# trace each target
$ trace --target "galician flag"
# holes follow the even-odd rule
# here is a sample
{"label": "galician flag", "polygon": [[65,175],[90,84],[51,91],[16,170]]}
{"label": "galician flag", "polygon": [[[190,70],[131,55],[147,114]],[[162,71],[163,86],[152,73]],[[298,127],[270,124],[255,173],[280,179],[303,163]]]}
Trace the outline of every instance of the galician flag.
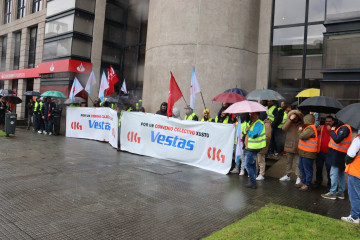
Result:
{"label": "galician flag", "polygon": [[195,67],[193,67],[191,82],[190,97],[190,107],[195,110],[195,106],[196,94],[197,93],[201,92],[200,86],[197,79],[195,72]]}
{"label": "galician flag", "polygon": [[235,159],[235,163],[238,163],[240,160],[240,158],[243,153],[243,145],[242,134],[241,119],[239,115],[238,126],[237,124],[236,140],[236,144]]}
{"label": "galician flag", "polygon": [[124,93],[124,94],[128,94],[127,93],[126,80],[124,79],[121,89],[121,91],[125,92]]}
{"label": "galician flag", "polygon": [[72,87],[70,91],[70,97],[73,103],[74,100],[74,97],[80,92],[84,89],[83,87],[76,77],[75,77]]}
{"label": "galician flag", "polygon": [[103,103],[104,99],[104,91],[109,88],[109,84],[105,73],[104,70],[101,78],[101,79],[99,91],[99,95],[98,96],[101,100]]}
{"label": "galician flag", "polygon": [[89,78],[85,87],[85,91],[87,91],[90,95],[91,93],[91,87],[96,84],[96,80],[93,70],[92,71],[89,77]]}

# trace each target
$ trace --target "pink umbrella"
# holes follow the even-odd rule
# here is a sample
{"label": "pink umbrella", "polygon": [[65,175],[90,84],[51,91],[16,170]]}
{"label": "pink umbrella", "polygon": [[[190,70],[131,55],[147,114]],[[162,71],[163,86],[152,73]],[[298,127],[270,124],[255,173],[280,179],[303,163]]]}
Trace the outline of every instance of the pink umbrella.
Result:
{"label": "pink umbrella", "polygon": [[238,102],[233,104],[226,109],[225,113],[243,113],[260,112],[265,112],[269,109],[266,108],[262,105],[256,102],[245,100],[244,101]]}
{"label": "pink umbrella", "polygon": [[242,95],[232,92],[225,92],[227,93],[222,93],[213,98],[212,101],[222,102],[227,103],[234,103],[239,102],[247,99]]}

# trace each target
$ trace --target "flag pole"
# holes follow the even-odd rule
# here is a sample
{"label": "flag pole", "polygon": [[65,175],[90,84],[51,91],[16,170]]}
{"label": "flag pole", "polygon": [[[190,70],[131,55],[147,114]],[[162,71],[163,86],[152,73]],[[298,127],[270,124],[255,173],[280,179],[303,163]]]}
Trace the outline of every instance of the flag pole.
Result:
{"label": "flag pole", "polygon": [[206,110],[206,107],[202,93],[202,91],[200,91],[203,102],[205,108]]}
{"label": "flag pole", "polygon": [[182,97],[184,100],[186,104],[187,107],[188,105],[183,95]]}

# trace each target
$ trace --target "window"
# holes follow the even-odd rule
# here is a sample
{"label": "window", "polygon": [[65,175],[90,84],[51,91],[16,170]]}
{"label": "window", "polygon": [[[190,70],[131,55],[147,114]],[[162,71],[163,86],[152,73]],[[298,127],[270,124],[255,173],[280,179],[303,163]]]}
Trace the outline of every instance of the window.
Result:
{"label": "window", "polygon": [[21,32],[17,32],[19,33],[15,33],[15,44],[14,57],[13,68],[14,70],[18,70],[19,69],[20,55],[21,39]]}
{"label": "window", "polygon": [[320,21],[324,21],[325,15],[325,1],[327,0],[310,0],[309,3],[309,11],[308,20],[309,22]]}
{"label": "window", "polygon": [[360,16],[360,1],[358,0],[328,0],[327,3],[327,13],[326,20],[337,20],[344,19],[359,18]]}
{"label": "window", "polygon": [[23,18],[25,16],[26,4],[26,0],[18,0],[17,13],[17,19]]}
{"label": "window", "polygon": [[0,65],[1,71],[5,71],[6,69],[6,60],[7,44],[7,36],[3,36],[1,39],[1,61]]}
{"label": "window", "polygon": [[124,9],[117,5],[109,2],[110,1],[107,1],[106,6],[106,14],[105,12],[106,19],[117,22],[123,22]]}
{"label": "window", "polygon": [[83,33],[92,36],[93,30],[93,19],[83,17],[77,14],[75,17],[74,26],[74,31]]}
{"label": "window", "polygon": [[47,15],[48,17],[68,10],[76,8],[75,7],[75,0],[55,0],[47,2]]}
{"label": "window", "polygon": [[78,39],[73,39],[72,51],[72,55],[80,56],[83,57],[90,58],[91,54],[91,42],[86,41]]}
{"label": "window", "polygon": [[11,12],[12,4],[12,0],[5,0],[4,13],[4,24],[10,23],[11,21]]}
{"label": "window", "polygon": [[294,1],[284,0],[276,0],[275,3],[274,26],[283,25],[287,25],[291,24],[304,23],[305,21],[305,14],[306,0],[298,0]]}
{"label": "window", "polygon": [[29,68],[33,68],[35,67],[36,51],[37,33],[37,27],[35,27],[30,29],[30,35],[29,52],[28,66]]}
{"label": "window", "polygon": [[48,42],[44,44],[43,57],[43,59],[52,59],[60,57],[64,57],[71,56],[71,50],[72,42],[72,38],[65,38],[67,39],[63,39],[51,42]]}
{"label": "window", "polygon": [[76,7],[93,13],[95,12],[95,0],[76,0]]}
{"label": "window", "polygon": [[42,10],[42,0],[33,0],[32,13],[38,12],[38,11]]}
{"label": "window", "polygon": [[327,36],[325,38],[324,61],[324,67],[327,69],[360,69],[360,33],[354,33],[352,34],[347,34]]}

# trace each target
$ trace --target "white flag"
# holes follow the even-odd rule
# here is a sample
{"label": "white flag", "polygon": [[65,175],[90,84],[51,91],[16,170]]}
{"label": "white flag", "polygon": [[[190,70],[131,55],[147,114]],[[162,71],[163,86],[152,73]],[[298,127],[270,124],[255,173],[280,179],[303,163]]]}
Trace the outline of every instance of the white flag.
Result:
{"label": "white flag", "polygon": [[84,89],[83,87],[76,77],[75,76],[74,81],[72,87],[70,91],[70,97],[73,102],[74,100],[74,98],[76,95],[77,94]]}
{"label": "white flag", "polygon": [[202,92],[201,91],[200,86],[197,79],[195,72],[195,68],[194,66],[192,73],[191,83],[190,96],[190,106],[194,111],[195,109],[195,105],[196,93]]}
{"label": "white flag", "polygon": [[90,96],[91,94],[91,87],[96,84],[96,80],[93,70],[92,71],[89,77],[89,78],[85,87],[85,92],[86,90],[89,94]]}
{"label": "white flag", "polygon": [[239,118],[237,128],[236,137],[236,146],[235,157],[235,161],[237,164],[240,160],[241,156],[243,153],[243,143],[242,134],[241,119],[239,115]]}
{"label": "white flag", "polygon": [[123,94],[127,94],[127,91],[125,79],[124,80],[121,88],[121,92],[122,91],[125,93]]}
{"label": "white flag", "polygon": [[105,72],[103,70],[103,72],[102,76],[99,90],[99,94],[98,97],[100,98],[103,103],[104,100],[104,91],[109,88],[109,84],[107,79],[106,76]]}

